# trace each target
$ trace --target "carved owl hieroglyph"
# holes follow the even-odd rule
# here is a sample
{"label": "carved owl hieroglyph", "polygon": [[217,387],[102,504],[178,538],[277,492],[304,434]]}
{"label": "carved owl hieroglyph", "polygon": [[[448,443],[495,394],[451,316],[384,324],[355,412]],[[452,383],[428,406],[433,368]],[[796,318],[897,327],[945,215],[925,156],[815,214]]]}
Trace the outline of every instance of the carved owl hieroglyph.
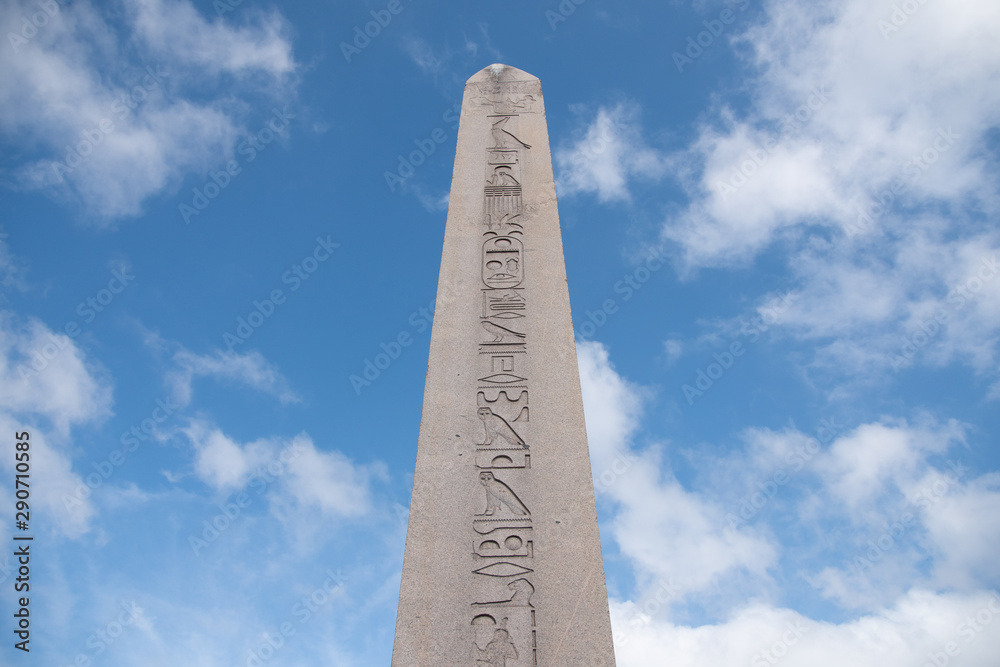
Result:
{"label": "carved owl hieroglyph", "polygon": [[504,483],[494,477],[493,472],[480,472],[479,480],[486,490],[487,498],[487,506],[485,512],[477,516],[493,516],[498,509],[504,504],[512,513],[518,516],[528,515],[529,511],[512,490]]}
{"label": "carved owl hieroglyph", "polygon": [[516,448],[528,448],[524,441],[501,416],[497,415],[488,407],[480,407],[477,411],[478,416],[483,422],[485,430],[485,437],[482,446],[490,446],[503,443],[496,443],[497,438],[502,439],[508,446]]}

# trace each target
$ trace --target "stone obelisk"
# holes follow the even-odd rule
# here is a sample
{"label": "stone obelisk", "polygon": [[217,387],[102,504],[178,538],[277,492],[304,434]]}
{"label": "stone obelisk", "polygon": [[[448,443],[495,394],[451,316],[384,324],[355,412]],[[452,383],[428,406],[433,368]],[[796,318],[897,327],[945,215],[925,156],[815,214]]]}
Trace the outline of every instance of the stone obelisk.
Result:
{"label": "stone obelisk", "polygon": [[522,71],[498,63],[475,74],[465,86],[434,317],[392,660],[393,667],[459,667],[614,666],[614,653],[552,167],[540,80]]}

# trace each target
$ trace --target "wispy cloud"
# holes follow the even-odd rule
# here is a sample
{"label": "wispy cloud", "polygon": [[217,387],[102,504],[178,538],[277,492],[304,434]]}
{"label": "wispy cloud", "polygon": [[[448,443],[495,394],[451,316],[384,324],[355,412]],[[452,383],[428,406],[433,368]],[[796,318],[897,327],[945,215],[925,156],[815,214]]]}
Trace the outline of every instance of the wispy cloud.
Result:
{"label": "wispy cloud", "polygon": [[[247,10],[249,21],[238,28],[219,20],[209,21],[187,0],[138,0],[126,2],[122,24],[110,22],[87,1],[65,5],[12,56],[6,57],[0,76],[0,134],[28,149],[27,160],[15,171],[6,186],[40,191],[80,207],[83,216],[100,224],[140,214],[144,201],[177,186],[187,173],[206,173],[230,156],[250,110],[247,101],[253,97],[287,95],[295,88],[295,66],[284,20],[278,13],[261,14]],[[20,17],[38,9],[32,3],[16,0],[0,11],[0,26],[5,34],[18,31]]]}
{"label": "wispy cloud", "polygon": [[570,144],[555,150],[555,163],[559,170],[557,184],[560,196],[570,196],[581,193],[592,193],[602,202],[626,201],[630,199],[628,184],[631,179],[658,179],[666,173],[667,161],[664,155],[647,145],[642,137],[638,107],[634,104],[620,103],[612,107],[600,107],[593,121],[583,128],[578,138]]}
{"label": "wispy cloud", "polygon": [[228,494],[243,489],[249,484],[274,486],[282,491],[271,499],[280,504],[294,503],[297,507],[312,507],[327,515],[337,517],[357,517],[371,510],[370,477],[374,471],[381,475],[380,468],[355,464],[339,451],[319,451],[308,434],[300,434],[292,438],[264,438],[243,444],[236,442],[213,425],[203,420],[193,420],[183,430],[195,450],[194,471],[196,477],[217,492]]}
{"label": "wispy cloud", "polygon": [[252,389],[275,396],[282,404],[297,403],[302,399],[291,389],[287,380],[274,365],[267,361],[260,352],[253,350],[243,354],[232,351],[217,350],[212,353],[200,355],[179,346],[172,356],[173,368],[167,372],[166,381],[172,392],[176,402],[183,406],[188,405],[191,400],[193,381],[197,378],[204,377],[233,382],[244,385]]}

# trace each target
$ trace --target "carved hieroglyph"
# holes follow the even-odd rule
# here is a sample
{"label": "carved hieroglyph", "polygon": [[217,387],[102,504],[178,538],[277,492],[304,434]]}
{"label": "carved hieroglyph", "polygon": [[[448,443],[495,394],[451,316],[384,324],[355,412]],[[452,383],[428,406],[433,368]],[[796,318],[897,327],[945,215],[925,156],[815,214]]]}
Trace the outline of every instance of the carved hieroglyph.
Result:
{"label": "carved hieroglyph", "polygon": [[541,665],[614,665],[613,648],[554,187],[541,86],[537,78],[511,67],[492,65],[473,76],[466,85],[448,215],[428,369],[392,661],[393,666],[537,667]]}

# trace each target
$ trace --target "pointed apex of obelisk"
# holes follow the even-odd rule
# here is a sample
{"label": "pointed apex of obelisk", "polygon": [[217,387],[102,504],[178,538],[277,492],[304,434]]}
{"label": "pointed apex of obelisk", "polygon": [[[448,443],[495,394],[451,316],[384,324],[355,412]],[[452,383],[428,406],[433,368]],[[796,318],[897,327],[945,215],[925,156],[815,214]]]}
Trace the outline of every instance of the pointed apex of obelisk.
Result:
{"label": "pointed apex of obelisk", "polygon": [[470,83],[492,81],[497,83],[501,82],[522,81],[538,81],[538,78],[522,70],[500,63],[494,63],[478,72],[467,80],[466,85]]}

